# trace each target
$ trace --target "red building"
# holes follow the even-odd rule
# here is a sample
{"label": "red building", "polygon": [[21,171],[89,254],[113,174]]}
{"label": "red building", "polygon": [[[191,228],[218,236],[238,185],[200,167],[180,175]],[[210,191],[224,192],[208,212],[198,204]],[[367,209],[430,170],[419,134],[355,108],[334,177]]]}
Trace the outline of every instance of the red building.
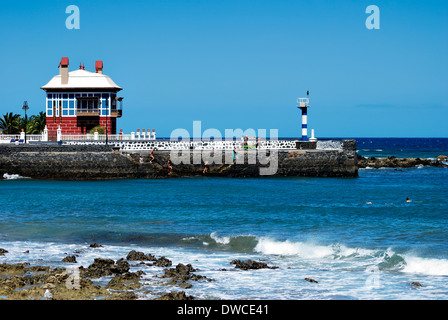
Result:
{"label": "red building", "polygon": [[95,61],[95,68],[96,72],[91,72],[84,69],[84,66],[80,66],[78,70],[69,72],[69,58],[63,57],[60,62],[59,67],[59,74],[55,76],[45,85],[41,87],[46,93],[46,122],[50,138],[56,136],[56,130],[60,127],[63,135],[77,135],[89,133],[90,130],[97,126],[105,128],[109,134],[116,134],[117,128],[117,118],[122,117],[122,97],[118,97],[117,94],[122,88],[115,84],[109,76],[103,74],[103,61]]}

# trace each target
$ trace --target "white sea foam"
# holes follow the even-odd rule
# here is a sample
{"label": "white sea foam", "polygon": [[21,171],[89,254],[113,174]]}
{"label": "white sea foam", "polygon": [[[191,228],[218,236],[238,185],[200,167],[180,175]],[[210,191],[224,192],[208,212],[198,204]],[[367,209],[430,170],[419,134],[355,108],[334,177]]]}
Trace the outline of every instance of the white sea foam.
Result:
{"label": "white sea foam", "polygon": [[230,240],[230,237],[222,237],[217,235],[216,232],[212,232],[210,235],[211,238],[216,242],[220,244],[229,244]]}
{"label": "white sea foam", "polygon": [[415,256],[406,255],[404,256],[406,263],[406,265],[402,271],[408,273],[416,273],[428,275],[433,275],[444,276],[448,275],[448,259],[426,258],[417,257]]}
{"label": "white sea foam", "polygon": [[3,177],[5,180],[9,180],[26,179],[30,179],[27,177],[23,177],[17,174],[11,174],[5,173],[4,172]]}
{"label": "white sea foam", "polygon": [[321,245],[310,242],[293,242],[288,240],[280,241],[267,238],[260,238],[254,250],[256,252],[271,255],[297,256],[309,259],[316,259],[325,258],[338,259],[356,256],[370,256],[376,252],[373,250],[358,248],[350,248],[339,244],[325,245]]}

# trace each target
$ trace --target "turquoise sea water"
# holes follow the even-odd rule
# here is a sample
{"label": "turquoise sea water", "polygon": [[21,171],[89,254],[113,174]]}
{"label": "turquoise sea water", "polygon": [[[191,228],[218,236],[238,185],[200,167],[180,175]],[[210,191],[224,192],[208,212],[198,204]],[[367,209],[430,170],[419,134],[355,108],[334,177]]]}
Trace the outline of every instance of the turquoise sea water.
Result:
{"label": "turquoise sea water", "polygon": [[[77,254],[77,265],[89,266],[95,257],[119,259],[133,249],[169,258],[174,263],[191,263],[200,274],[216,280],[212,282],[195,282],[186,293],[203,299],[448,299],[448,168],[417,167],[402,169],[361,169],[358,178],[289,178],[275,177],[242,179],[201,177],[152,180],[130,180],[74,182],[13,179],[0,181],[0,247],[9,251],[0,262],[25,262],[66,266],[60,261],[68,254]],[[140,298],[152,299],[157,292],[171,291],[165,287],[153,288],[152,277],[163,273],[159,267],[145,267],[147,285],[141,289]],[[261,259],[277,269],[242,271],[229,264],[233,259]],[[93,242],[101,243],[104,248],[94,249],[87,245]],[[306,277],[318,280],[317,284],[304,281]],[[423,287],[414,287],[411,282],[419,282]],[[443,148],[433,152],[443,155]],[[406,196],[413,201],[407,204]]]}

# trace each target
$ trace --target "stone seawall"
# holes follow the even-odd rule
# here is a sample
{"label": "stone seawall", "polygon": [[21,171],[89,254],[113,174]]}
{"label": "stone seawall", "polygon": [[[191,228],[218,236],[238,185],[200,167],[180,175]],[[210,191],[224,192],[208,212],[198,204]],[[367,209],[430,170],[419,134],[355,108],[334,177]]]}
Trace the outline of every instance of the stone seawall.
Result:
{"label": "stone seawall", "polygon": [[[36,179],[63,180],[99,180],[114,179],[159,178],[191,176],[253,177],[266,176],[299,176],[322,177],[358,177],[356,150],[356,142],[352,140],[343,140],[343,150],[288,150],[264,151],[251,150],[238,152],[238,159],[234,161],[232,151],[184,151],[177,154],[182,157],[183,163],[171,151],[154,151],[154,160],[151,164],[148,151],[121,152],[113,150],[111,146],[97,145],[0,145],[0,179],[6,173],[10,175],[15,174]],[[172,169],[171,174],[167,163],[170,158],[172,163]]]}

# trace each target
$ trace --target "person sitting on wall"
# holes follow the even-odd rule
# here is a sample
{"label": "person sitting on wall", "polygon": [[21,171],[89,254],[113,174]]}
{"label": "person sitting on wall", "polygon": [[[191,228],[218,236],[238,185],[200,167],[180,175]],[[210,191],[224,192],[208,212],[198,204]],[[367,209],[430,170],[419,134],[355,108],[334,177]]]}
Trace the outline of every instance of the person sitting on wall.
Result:
{"label": "person sitting on wall", "polygon": [[168,158],[167,165],[169,170],[168,175],[171,175],[173,167],[172,166],[171,160],[169,159]]}

